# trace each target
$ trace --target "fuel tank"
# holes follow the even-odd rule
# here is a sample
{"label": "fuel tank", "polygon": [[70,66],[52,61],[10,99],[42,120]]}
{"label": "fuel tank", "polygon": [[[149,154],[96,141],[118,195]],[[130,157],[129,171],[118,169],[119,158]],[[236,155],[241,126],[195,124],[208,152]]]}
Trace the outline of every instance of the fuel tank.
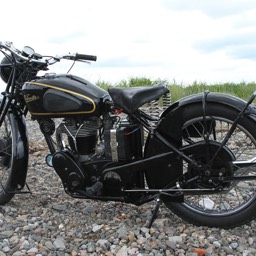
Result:
{"label": "fuel tank", "polygon": [[110,96],[106,91],[84,79],[70,74],[46,74],[46,75],[37,79],[25,83],[22,88],[22,92],[26,103],[33,118],[54,117],[65,117],[77,115],[87,116],[97,116],[101,115],[105,101],[110,100]]}

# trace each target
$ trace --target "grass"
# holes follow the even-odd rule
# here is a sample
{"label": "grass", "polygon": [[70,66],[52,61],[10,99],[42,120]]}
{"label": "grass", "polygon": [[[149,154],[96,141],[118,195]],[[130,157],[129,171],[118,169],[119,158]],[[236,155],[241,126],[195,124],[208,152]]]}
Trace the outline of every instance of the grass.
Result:
{"label": "grass", "polygon": [[183,97],[193,94],[205,91],[206,90],[213,92],[217,92],[230,94],[236,96],[245,100],[247,100],[256,89],[256,82],[246,83],[247,82],[234,83],[230,82],[228,83],[210,84],[194,82],[191,85],[185,86],[181,84],[177,84],[176,81],[170,82],[166,80],[162,80],[160,79],[156,80],[152,80],[148,78],[144,77],[133,77],[126,80],[122,80],[116,83],[112,84],[108,82],[103,81],[99,81],[95,84],[106,90],[111,87],[129,87],[148,86],[152,86],[155,84],[163,82],[167,84],[172,96],[172,100],[173,102]]}

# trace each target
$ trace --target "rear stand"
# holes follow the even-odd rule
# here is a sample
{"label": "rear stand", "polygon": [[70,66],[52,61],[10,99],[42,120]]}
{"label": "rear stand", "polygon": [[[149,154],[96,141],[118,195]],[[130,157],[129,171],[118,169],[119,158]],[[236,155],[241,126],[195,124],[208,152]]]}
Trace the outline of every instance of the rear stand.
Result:
{"label": "rear stand", "polygon": [[151,228],[153,223],[157,217],[158,212],[161,204],[162,204],[162,200],[160,199],[160,195],[156,200],[156,204],[155,207],[152,212],[152,216],[149,223],[148,228]]}

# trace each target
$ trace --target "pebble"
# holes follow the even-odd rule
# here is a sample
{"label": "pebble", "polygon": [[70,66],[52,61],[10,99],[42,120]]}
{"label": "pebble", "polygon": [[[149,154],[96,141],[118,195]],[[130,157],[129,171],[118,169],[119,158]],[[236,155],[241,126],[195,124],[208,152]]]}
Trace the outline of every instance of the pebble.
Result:
{"label": "pebble", "polygon": [[121,226],[123,227],[120,227],[117,231],[118,238],[123,239],[125,239],[125,241],[128,237],[128,232],[126,227],[125,226]]}
{"label": "pebble", "polygon": [[123,246],[117,253],[116,256],[127,256],[128,253],[127,246]]}
{"label": "pebble", "polygon": [[236,242],[232,242],[230,246],[232,247],[230,248],[236,249],[238,247],[238,243]]}
{"label": "pebble", "polygon": [[93,224],[92,231],[95,232],[99,231],[104,225],[103,224],[101,225]]}
{"label": "pebble", "polygon": [[220,242],[218,241],[214,241],[213,244],[216,248],[220,248],[221,246]]}
{"label": "pebble", "polygon": [[53,243],[53,244],[57,250],[65,250],[65,243],[63,239],[59,237],[57,238],[56,239]]}
{"label": "pebble", "polygon": [[16,195],[11,202],[4,206],[0,206],[0,256],[21,256],[25,255],[34,256],[90,256],[128,256],[132,255],[141,256],[198,256],[193,250],[197,248],[206,250],[205,256],[234,256],[238,255],[245,256],[256,255],[255,242],[256,221],[253,221],[248,225],[228,230],[204,227],[198,227],[187,223],[171,213],[163,204],[151,229],[146,226],[151,216],[155,203],[148,203],[139,207],[118,202],[103,202],[71,198],[64,192],[60,180],[55,172],[44,163],[44,157],[49,153],[45,151],[46,147],[40,136],[36,133],[38,125],[31,126],[29,121],[30,133],[33,139],[30,143],[33,152],[41,152],[35,155],[31,154],[29,162],[28,183],[33,194]]}
{"label": "pebble", "polygon": [[249,245],[252,245],[254,243],[254,239],[250,237],[249,236],[248,241]]}
{"label": "pebble", "polygon": [[55,250],[55,248],[51,241],[46,241],[45,244],[46,248],[48,248],[50,250]]}

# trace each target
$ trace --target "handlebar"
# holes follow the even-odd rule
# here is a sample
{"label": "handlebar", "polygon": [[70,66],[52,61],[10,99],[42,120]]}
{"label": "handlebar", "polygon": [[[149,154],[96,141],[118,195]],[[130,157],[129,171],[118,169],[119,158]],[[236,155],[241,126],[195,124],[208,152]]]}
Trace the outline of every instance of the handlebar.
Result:
{"label": "handlebar", "polygon": [[20,60],[34,62],[34,63],[50,65],[55,63],[63,59],[78,61],[95,61],[97,60],[97,56],[84,54],[74,53],[76,54],[67,54],[56,56],[44,56],[49,58],[45,59],[47,58],[40,58],[40,59],[36,57],[36,53],[35,55],[27,56],[22,55],[22,51],[19,50],[14,47],[12,42],[1,42],[0,40],[0,49],[2,48],[7,50],[11,52],[16,58]]}
{"label": "handlebar", "polygon": [[75,58],[75,60],[79,60],[79,59],[83,60],[92,61],[96,61],[97,60],[97,56],[82,54],[76,53]]}

